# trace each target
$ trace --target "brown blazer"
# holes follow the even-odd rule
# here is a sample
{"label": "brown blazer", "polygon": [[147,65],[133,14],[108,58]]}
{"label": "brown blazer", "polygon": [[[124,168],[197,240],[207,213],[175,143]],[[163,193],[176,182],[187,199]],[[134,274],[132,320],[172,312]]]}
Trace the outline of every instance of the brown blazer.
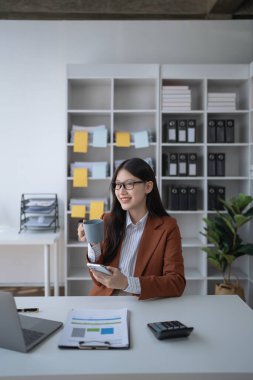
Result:
{"label": "brown blazer", "polygon": [[[185,287],[184,266],[182,253],[180,232],[176,221],[174,218],[166,216],[160,217],[151,217],[149,216],[145,226],[138,250],[135,269],[134,276],[139,278],[141,287],[141,293],[139,297],[140,300],[157,297],[174,297],[181,296]],[[108,296],[113,295],[114,289],[107,288],[98,282],[93,278],[93,287],[89,295],[104,296]],[[120,251],[119,247],[117,254],[110,264],[111,267],[119,267]],[[109,213],[103,215],[105,225],[110,217]],[[102,253],[97,263],[103,263],[103,247]]]}

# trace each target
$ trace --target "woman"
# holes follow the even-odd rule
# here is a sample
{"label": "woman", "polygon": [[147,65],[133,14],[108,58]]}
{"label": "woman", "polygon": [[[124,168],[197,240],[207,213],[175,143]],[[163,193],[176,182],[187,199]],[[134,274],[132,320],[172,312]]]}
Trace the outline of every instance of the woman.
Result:
{"label": "woman", "polygon": [[[111,212],[103,215],[105,226],[105,239],[101,245],[88,246],[88,261],[103,264],[112,272],[111,276],[92,270],[91,274],[94,285],[89,295],[107,296],[112,295],[136,295],[141,299],[157,297],[172,297],[182,295],[185,287],[184,268],[179,229],[175,219],[167,214],[162,204],[153,170],[145,161],[139,158],[132,158],[121,163],[114,174],[111,185],[113,199]],[[78,229],[79,241],[85,241],[83,228],[81,224]]]}

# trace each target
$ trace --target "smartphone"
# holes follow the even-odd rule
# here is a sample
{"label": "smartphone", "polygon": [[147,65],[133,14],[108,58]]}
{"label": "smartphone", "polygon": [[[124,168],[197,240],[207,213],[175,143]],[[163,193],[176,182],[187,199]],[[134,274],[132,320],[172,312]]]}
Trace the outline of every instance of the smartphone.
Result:
{"label": "smartphone", "polygon": [[104,265],[99,264],[87,263],[88,268],[94,270],[108,275],[112,275],[112,272],[107,269]]}

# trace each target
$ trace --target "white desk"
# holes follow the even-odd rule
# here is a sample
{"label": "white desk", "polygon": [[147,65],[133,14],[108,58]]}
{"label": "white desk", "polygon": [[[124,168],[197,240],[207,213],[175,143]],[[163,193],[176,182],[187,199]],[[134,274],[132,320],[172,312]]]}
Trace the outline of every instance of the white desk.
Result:
{"label": "white desk", "polygon": [[[131,346],[129,350],[84,351],[74,350],[59,350],[57,346],[61,330],[30,353],[26,354],[0,349],[0,380],[6,379],[12,376],[12,380],[21,379],[47,379],[122,380],[168,380],[200,380],[213,379],[226,380],[253,379],[253,311],[236,296],[186,296],[180,298],[144,301],[139,301],[134,297],[36,297],[16,298],[17,306],[22,307],[40,306],[41,311],[37,315],[57,320],[65,321],[67,313],[71,308],[118,308],[127,307],[130,312],[130,338]],[[146,326],[147,322],[177,319],[190,326],[194,326],[194,330],[189,338],[170,341],[158,341]]]}
{"label": "white desk", "polygon": [[44,252],[44,276],[45,296],[50,296],[50,256],[51,252],[50,247],[53,247],[53,251],[54,275],[54,293],[57,297],[59,295],[58,274],[58,241],[60,236],[60,232],[44,232],[46,231],[36,232],[24,231],[19,234],[17,230],[11,229],[0,229],[0,246],[9,245],[18,245],[16,246],[26,245],[43,246]]}

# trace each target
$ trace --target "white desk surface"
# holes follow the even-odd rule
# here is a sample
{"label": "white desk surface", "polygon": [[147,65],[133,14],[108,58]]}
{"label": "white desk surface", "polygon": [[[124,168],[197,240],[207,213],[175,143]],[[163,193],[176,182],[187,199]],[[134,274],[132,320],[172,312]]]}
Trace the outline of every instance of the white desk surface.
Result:
{"label": "white desk surface", "polygon": [[[68,311],[72,308],[118,308],[127,307],[130,312],[130,332],[131,346],[129,350],[83,351],[67,349],[62,351],[57,346],[61,330],[28,354],[20,353],[0,348],[0,379],[8,379],[56,379],[123,380],[132,379],[136,380],[179,379],[195,380],[214,379],[253,379],[253,311],[236,296],[186,296],[180,298],[157,300],[139,301],[134,297],[56,297],[52,298],[34,297],[26,297],[16,298],[17,307],[32,307],[39,306],[41,310],[37,315],[46,318],[65,321]],[[189,338],[174,340],[158,341],[146,326],[147,322],[177,319],[190,326],[194,326],[194,330]]]}
{"label": "white desk surface", "polygon": [[52,245],[58,240],[60,236],[60,232],[46,231],[22,231],[20,234],[17,229],[11,228],[0,228],[0,245]]}

